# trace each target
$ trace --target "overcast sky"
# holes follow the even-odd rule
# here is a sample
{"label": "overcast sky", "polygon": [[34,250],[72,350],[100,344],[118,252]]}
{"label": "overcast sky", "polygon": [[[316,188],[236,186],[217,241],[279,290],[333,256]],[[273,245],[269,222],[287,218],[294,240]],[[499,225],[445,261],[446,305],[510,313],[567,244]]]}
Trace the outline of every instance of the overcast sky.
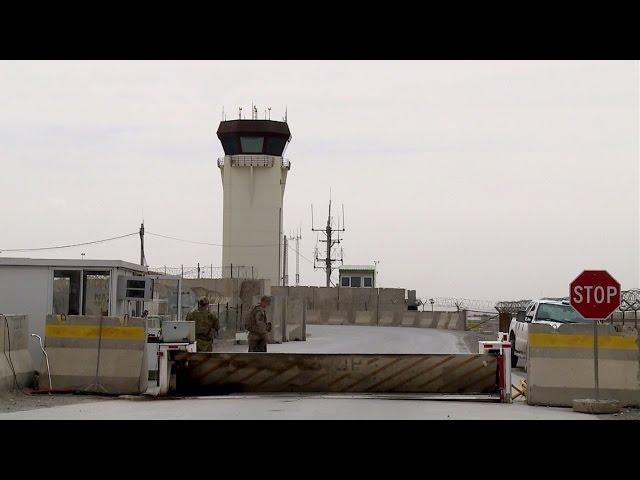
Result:
{"label": "overcast sky", "polygon": [[[363,264],[379,260],[379,286],[416,289],[419,297],[450,296],[492,300],[568,295],[568,283],[584,268],[607,268],[626,288],[639,287],[639,62],[443,62],[437,61],[154,62],[0,62],[0,249],[37,247],[95,240],[137,231],[144,212],[145,227],[151,232],[222,244],[222,183],[215,159],[224,153],[215,134],[224,107],[230,120],[255,102],[260,113],[272,106],[272,119],[281,119],[286,105],[293,138],[285,155],[292,163],[285,194],[284,231],[302,228],[301,253],[311,259],[317,238],[311,231],[310,206],[313,202],[317,221],[325,216],[330,187],[335,205],[345,204],[346,226],[343,243],[345,263]],[[221,264],[221,248],[186,244],[146,236],[149,265]],[[100,245],[34,254],[1,254],[49,258],[113,258],[139,262],[139,239],[131,237]],[[302,284],[324,285],[324,274],[301,258]],[[294,277],[295,258],[290,256],[290,277]]]}

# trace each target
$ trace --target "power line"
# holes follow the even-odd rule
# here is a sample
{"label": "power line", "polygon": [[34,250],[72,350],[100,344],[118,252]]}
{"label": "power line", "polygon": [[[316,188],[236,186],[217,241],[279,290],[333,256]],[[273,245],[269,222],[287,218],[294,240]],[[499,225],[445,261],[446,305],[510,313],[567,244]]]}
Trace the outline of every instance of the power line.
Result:
{"label": "power line", "polygon": [[0,249],[0,253],[7,252],[20,252],[37,251],[52,250],[69,248],[87,245],[96,244],[102,243],[132,236],[140,234],[138,231],[124,235],[118,236],[105,239],[87,242],[66,245],[46,247],[31,248],[11,249]]}
{"label": "power line", "polygon": [[308,262],[313,265],[314,263],[314,262],[303,255],[294,247],[290,245],[288,245],[289,249],[290,249],[300,255],[300,257],[301,257]]}
{"label": "power line", "polygon": [[281,244],[266,244],[244,245],[239,245],[217,244],[213,243],[190,240],[161,234],[153,233],[146,230],[146,234],[167,239],[188,243],[219,247],[263,247],[278,246]]}

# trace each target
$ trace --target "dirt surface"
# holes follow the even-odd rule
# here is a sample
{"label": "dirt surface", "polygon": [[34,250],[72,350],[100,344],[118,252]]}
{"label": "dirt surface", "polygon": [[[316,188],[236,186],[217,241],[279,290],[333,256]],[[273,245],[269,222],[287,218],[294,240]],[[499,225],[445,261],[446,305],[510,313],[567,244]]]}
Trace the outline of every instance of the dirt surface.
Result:
{"label": "dirt surface", "polygon": [[6,413],[52,407],[88,403],[111,400],[117,397],[109,397],[94,395],[56,394],[52,395],[44,394],[28,394],[16,392],[14,393],[0,393],[0,413]]}
{"label": "dirt surface", "polygon": [[600,415],[596,415],[599,419],[614,420],[640,420],[640,409],[632,408],[623,408],[620,413],[616,414]]}

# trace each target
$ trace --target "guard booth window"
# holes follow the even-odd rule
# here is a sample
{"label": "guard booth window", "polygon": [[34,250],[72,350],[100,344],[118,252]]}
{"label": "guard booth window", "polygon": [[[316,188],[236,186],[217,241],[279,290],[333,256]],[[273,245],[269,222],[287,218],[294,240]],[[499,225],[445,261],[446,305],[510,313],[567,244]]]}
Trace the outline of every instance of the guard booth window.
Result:
{"label": "guard booth window", "polygon": [[357,288],[361,287],[361,277],[358,277],[355,276],[351,277],[351,287],[357,287]]}
{"label": "guard booth window", "polygon": [[109,311],[110,275],[109,271],[83,271],[83,308],[82,306],[83,315],[88,315],[109,316]]}
{"label": "guard booth window", "polygon": [[80,309],[80,289],[81,271],[77,270],[54,270],[53,293],[53,310],[55,314],[74,315],[79,315]]}

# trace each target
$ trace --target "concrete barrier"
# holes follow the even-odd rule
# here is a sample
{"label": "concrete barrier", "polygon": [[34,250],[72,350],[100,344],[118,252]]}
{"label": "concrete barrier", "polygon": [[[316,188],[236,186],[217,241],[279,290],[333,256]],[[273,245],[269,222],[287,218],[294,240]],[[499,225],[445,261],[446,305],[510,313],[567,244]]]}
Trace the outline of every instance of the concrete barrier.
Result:
{"label": "concrete barrier", "polygon": [[376,326],[377,324],[377,319],[375,313],[377,312],[365,311],[355,311],[355,325]]}
{"label": "concrete barrier", "polygon": [[0,314],[0,330],[2,330],[0,337],[0,392],[5,392],[32,386],[34,371],[32,358],[28,350],[30,337],[28,323],[28,317],[25,315],[4,315]]}
{"label": "concrete barrier", "polygon": [[434,317],[430,311],[418,311],[418,317],[417,326],[421,328],[435,328]]}
{"label": "concrete barrier", "polygon": [[276,297],[284,300],[286,307],[286,333],[288,341],[301,341],[306,338],[304,330],[305,303],[305,299],[294,299],[290,298]]}
{"label": "concrete barrier", "polygon": [[394,313],[391,311],[379,311],[379,320],[378,325],[381,326],[393,326],[394,324]]}
{"label": "concrete barrier", "polygon": [[[534,404],[571,407],[574,399],[594,397],[593,334],[593,326],[589,324],[565,324],[555,331],[550,325],[530,324],[528,332],[527,373],[527,403]],[[599,382],[601,398],[619,400],[623,405],[640,406],[640,361],[637,330],[628,328],[616,330],[612,325],[599,325],[598,332]]]}
{"label": "concrete barrier", "polygon": [[[454,330],[467,330],[466,320],[467,312],[463,310],[459,312],[447,312],[413,311],[407,310],[403,289],[394,289],[318,287],[290,287],[271,287],[273,298],[285,298],[287,302],[302,301],[306,304],[306,323],[319,325],[401,326],[423,328],[434,328]],[[292,323],[284,334],[285,342],[289,331],[296,332],[298,319],[294,318],[285,318],[285,323]],[[295,312],[301,312],[297,306]]]}
{"label": "concrete barrier", "polygon": [[417,311],[408,311],[403,314],[401,322],[401,326],[408,327],[412,327],[416,326],[417,315]]}
{"label": "concrete barrier", "polygon": [[307,310],[306,315],[307,313],[307,324],[314,325],[318,325],[322,324],[321,313],[320,311],[316,310]]}
{"label": "concrete barrier", "polygon": [[[45,346],[48,354],[53,388],[108,394],[142,394],[147,388],[147,359],[146,352],[147,332],[145,318],[126,318],[115,317],[47,315],[45,331]],[[44,360],[40,369],[42,379],[48,374]]]}
{"label": "concrete barrier", "polygon": [[[268,343],[280,343],[288,341],[287,333],[286,314],[286,297],[272,296],[271,303],[267,309],[267,320],[272,323],[272,329],[268,337],[269,337]],[[256,304],[259,303],[259,296],[257,298]]]}
{"label": "concrete barrier", "polygon": [[174,359],[184,365],[178,371],[178,393],[286,392],[399,393],[476,394],[499,394],[498,384],[497,357],[489,354],[437,354],[433,355],[411,354],[295,354],[273,353],[266,354],[244,353],[194,353],[178,352]]}
{"label": "concrete barrier", "polygon": [[444,312],[440,311],[438,312],[434,312],[435,314],[435,323],[436,327],[434,328],[443,329],[447,329],[449,320],[447,313],[449,312]]}
{"label": "concrete barrier", "polygon": [[340,311],[336,311],[334,312],[329,312],[328,315],[328,319],[326,324],[331,325],[344,325],[348,324],[348,322],[345,313]]}

